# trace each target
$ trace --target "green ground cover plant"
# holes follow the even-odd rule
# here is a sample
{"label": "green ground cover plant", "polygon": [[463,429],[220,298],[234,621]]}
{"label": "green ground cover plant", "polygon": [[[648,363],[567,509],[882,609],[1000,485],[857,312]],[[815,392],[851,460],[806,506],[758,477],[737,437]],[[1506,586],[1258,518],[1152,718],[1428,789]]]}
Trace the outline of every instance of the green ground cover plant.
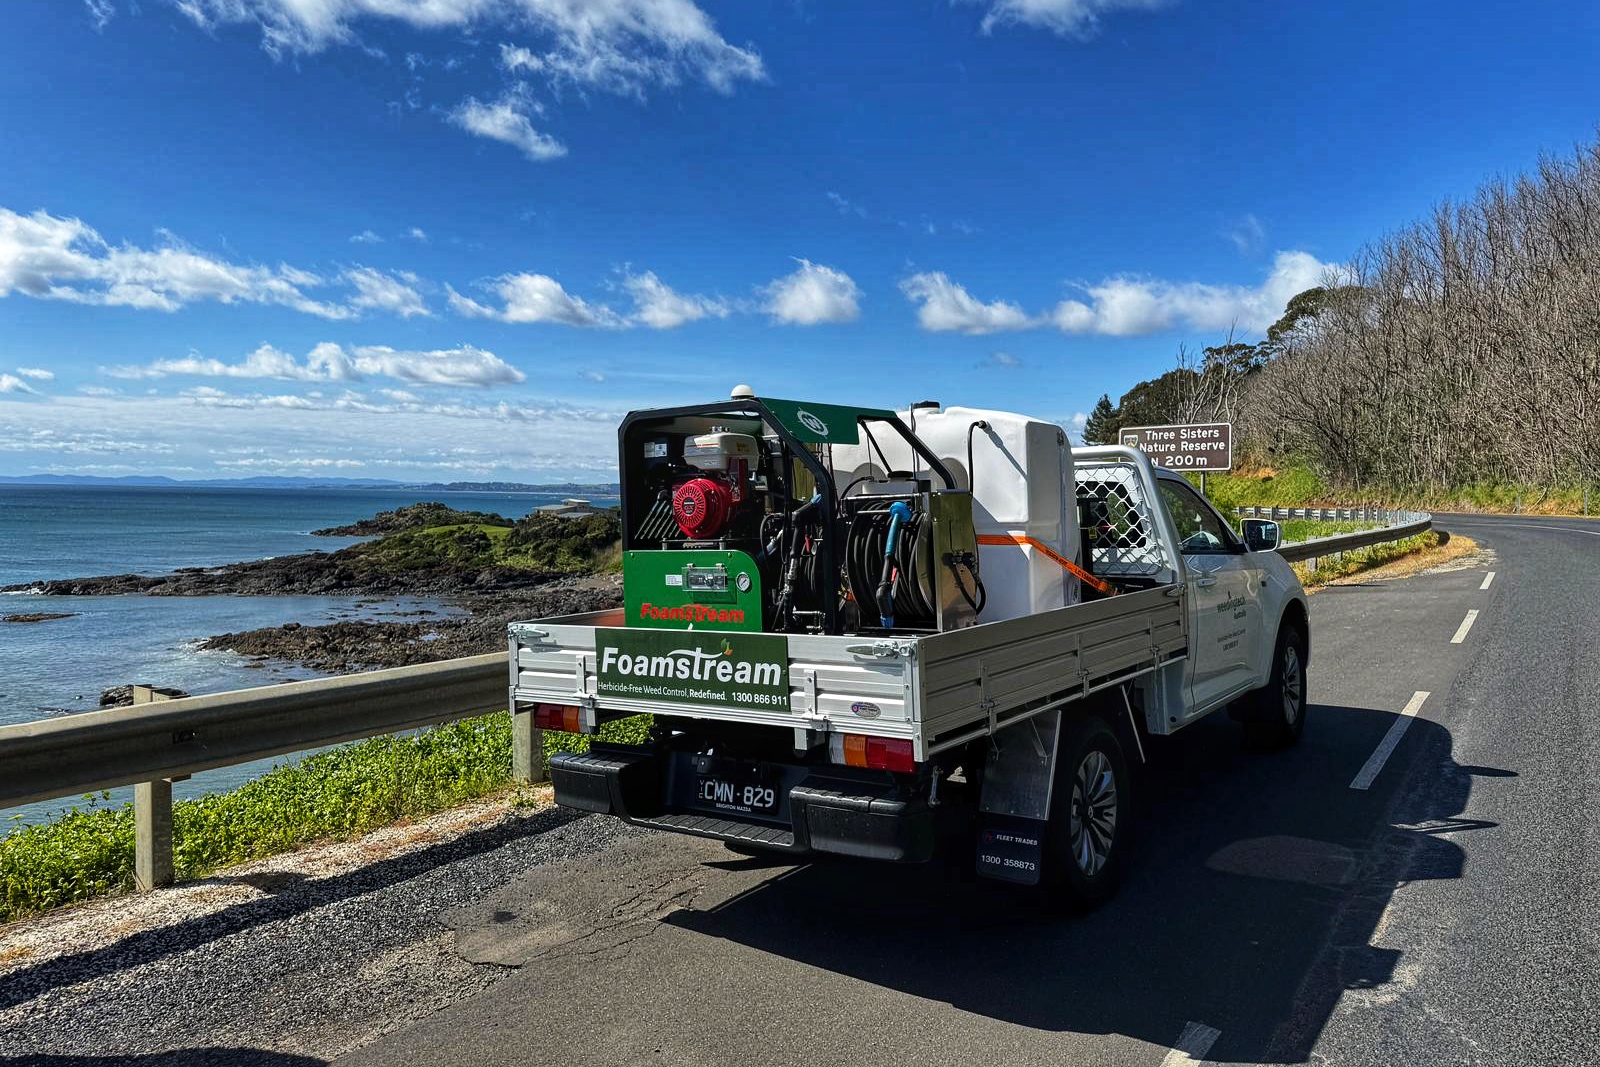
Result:
{"label": "green ground cover plant", "polygon": [[1419,535],[1362,549],[1345,552],[1340,558],[1328,557],[1318,560],[1318,565],[1314,570],[1306,563],[1297,563],[1293,565],[1306,586],[1318,586],[1342,578],[1380,567],[1410,555],[1439,547],[1443,542],[1437,533],[1430,531]]}
{"label": "green ground cover plant", "polygon": [[[420,817],[512,788],[510,716],[502,712],[403,735],[372,738],[314,754],[298,762],[282,765],[234,790],[173,804],[174,864],[179,879],[199,878],[219,868],[295,849],[317,841],[347,839],[401,820]],[[134,822],[131,804],[112,808],[103,793],[48,823],[15,827],[0,840],[0,922],[129,889],[133,884]],[[649,720],[632,718],[603,726],[601,740],[643,741]],[[587,750],[590,738],[548,731],[544,736],[546,753]]]}

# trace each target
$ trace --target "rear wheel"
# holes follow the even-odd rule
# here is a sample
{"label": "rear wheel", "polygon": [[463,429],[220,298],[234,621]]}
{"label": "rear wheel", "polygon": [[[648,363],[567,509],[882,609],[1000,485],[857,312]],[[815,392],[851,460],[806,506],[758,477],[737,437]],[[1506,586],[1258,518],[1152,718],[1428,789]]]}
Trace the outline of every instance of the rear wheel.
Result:
{"label": "rear wheel", "polygon": [[1270,748],[1286,748],[1298,742],[1304,730],[1307,701],[1306,672],[1306,641],[1299,629],[1287,623],[1280,627],[1273,655],[1273,665],[1267,685],[1252,692],[1246,699],[1243,718],[1248,737],[1253,743]]}
{"label": "rear wheel", "polygon": [[1045,849],[1044,884],[1053,903],[1073,909],[1086,909],[1102,903],[1114,893],[1121,874],[1131,826],[1130,781],[1120,742],[1111,727],[1099,717],[1064,718],[1058,751]]}

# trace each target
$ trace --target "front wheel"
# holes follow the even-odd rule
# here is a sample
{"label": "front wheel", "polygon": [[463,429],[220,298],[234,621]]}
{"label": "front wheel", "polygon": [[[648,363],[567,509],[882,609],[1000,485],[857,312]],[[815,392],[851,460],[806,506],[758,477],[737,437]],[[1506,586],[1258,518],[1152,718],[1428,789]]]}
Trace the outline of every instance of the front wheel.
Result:
{"label": "front wheel", "polygon": [[1284,624],[1279,631],[1273,655],[1273,664],[1267,685],[1250,693],[1246,700],[1244,723],[1248,736],[1252,742],[1268,748],[1286,748],[1298,742],[1304,730],[1307,701],[1305,638],[1295,626]]}
{"label": "front wheel", "polygon": [[1091,908],[1107,900],[1114,893],[1121,874],[1131,828],[1130,780],[1119,740],[1109,724],[1097,717],[1064,718],[1057,758],[1045,852],[1044,885],[1054,903],[1076,910]]}

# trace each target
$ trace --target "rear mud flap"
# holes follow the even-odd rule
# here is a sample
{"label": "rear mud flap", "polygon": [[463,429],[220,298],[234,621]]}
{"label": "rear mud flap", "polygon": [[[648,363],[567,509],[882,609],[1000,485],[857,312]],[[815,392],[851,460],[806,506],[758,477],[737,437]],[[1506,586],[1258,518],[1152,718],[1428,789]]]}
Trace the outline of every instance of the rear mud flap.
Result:
{"label": "rear mud flap", "polygon": [[1037,885],[1040,879],[1044,835],[1047,827],[1046,821],[1016,816],[984,813],[979,821],[976,870],[983,877],[1026,885]]}
{"label": "rear mud flap", "polygon": [[1057,710],[1035,716],[1001,731],[992,737],[980,795],[976,870],[980,876],[1026,885],[1036,885],[1040,880],[1043,846],[1051,804],[1062,712]]}

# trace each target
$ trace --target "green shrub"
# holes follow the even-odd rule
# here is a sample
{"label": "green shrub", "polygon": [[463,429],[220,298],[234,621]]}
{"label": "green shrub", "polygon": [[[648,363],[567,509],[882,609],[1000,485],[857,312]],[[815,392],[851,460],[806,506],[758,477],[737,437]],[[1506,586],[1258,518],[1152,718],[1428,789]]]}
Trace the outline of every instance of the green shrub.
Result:
{"label": "green shrub", "polygon": [[[613,721],[602,725],[595,740],[624,744],[642,744],[648,740],[648,733],[653,720],[650,715],[641,715]],[[559,752],[588,752],[592,738],[586,735],[545,730],[543,737],[546,760]]]}
{"label": "green shrub", "polygon": [[[1229,514],[1235,507],[1252,505],[1267,506],[1302,506],[1328,498],[1330,490],[1315,472],[1303,467],[1290,467],[1268,474],[1211,473],[1206,476],[1206,495],[1219,510]],[[1190,479],[1199,487],[1199,477],[1191,475]]]}
{"label": "green shrub", "polygon": [[580,518],[567,518],[536,512],[518,521],[505,541],[504,562],[508,565],[550,570],[593,572],[621,537],[620,516],[615,510],[608,510]]}
{"label": "green shrub", "polygon": [[1334,580],[1379,567],[1408,555],[1436,547],[1441,543],[1438,533],[1430,531],[1416,536],[1343,553],[1342,558],[1328,557],[1319,560],[1319,566],[1313,571],[1307,563],[1297,563],[1293,566],[1306,586],[1322,585]]}

